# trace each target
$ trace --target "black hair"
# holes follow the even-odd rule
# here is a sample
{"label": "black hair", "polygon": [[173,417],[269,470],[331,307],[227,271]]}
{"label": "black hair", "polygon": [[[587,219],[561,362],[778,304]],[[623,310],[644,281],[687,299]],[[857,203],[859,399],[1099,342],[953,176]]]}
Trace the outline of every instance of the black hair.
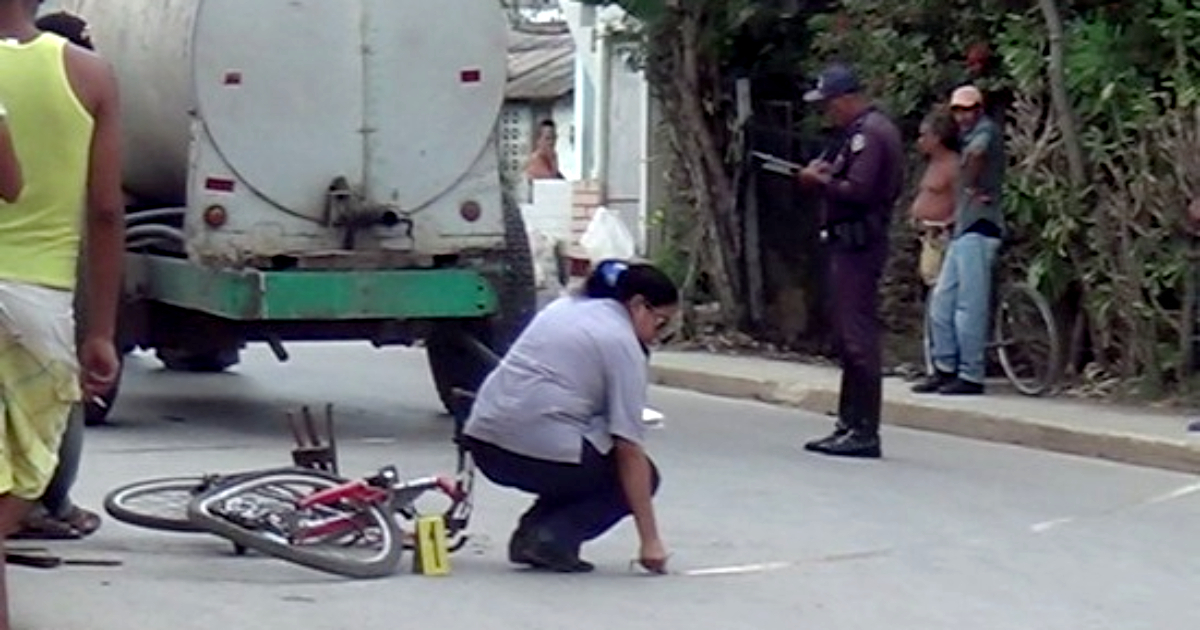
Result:
{"label": "black hair", "polygon": [[613,299],[626,304],[636,296],[642,296],[650,307],[655,308],[676,305],[679,301],[679,292],[673,281],[663,272],[649,264],[635,263],[628,263],[618,260],[605,260],[598,264],[589,276],[584,287],[584,296],[595,299]]}
{"label": "black hair", "polygon": [[958,127],[951,114],[943,108],[937,108],[927,115],[922,124],[928,127],[932,135],[947,149],[954,152],[959,152],[961,148],[961,141]]}
{"label": "black hair", "polygon": [[38,19],[35,24],[38,29],[61,36],[77,46],[90,50],[94,49],[92,42],[88,34],[88,23],[83,19],[73,14],[63,11],[45,15]]}
{"label": "black hair", "polygon": [[540,122],[540,127],[545,127],[556,128],[556,123],[551,119],[545,119]]}

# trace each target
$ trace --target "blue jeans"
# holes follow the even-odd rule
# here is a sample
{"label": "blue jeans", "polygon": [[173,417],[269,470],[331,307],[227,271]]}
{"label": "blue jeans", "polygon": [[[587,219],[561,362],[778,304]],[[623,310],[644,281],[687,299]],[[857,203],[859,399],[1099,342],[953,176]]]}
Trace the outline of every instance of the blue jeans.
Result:
{"label": "blue jeans", "polygon": [[941,271],[933,291],[929,310],[933,361],[935,369],[956,375],[963,380],[981,384],[985,381],[986,355],[993,269],[1001,240],[970,232],[956,238],[948,246]]}

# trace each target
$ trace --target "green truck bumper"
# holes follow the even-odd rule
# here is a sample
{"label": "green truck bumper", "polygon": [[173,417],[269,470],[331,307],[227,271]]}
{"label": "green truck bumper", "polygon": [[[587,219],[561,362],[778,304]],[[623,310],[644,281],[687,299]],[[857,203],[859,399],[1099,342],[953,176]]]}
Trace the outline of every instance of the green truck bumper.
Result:
{"label": "green truck bumper", "polygon": [[127,288],[139,297],[234,320],[342,320],[479,318],[496,313],[498,300],[490,282],[479,272],[466,269],[291,271],[229,270],[207,268],[184,260],[131,253],[127,258]]}

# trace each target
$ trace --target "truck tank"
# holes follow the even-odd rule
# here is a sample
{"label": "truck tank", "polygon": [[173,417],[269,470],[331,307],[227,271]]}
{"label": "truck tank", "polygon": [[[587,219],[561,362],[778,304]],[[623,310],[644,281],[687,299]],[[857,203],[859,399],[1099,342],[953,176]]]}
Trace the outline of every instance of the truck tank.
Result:
{"label": "truck tank", "polygon": [[[405,213],[419,212],[462,183],[494,147],[492,135],[502,103],[506,69],[506,26],[503,14],[493,1],[458,2],[444,8],[427,0],[63,0],[58,4],[88,19],[97,49],[114,65],[121,85],[124,114],[126,191],[140,201],[163,206],[194,206],[200,194],[230,192],[231,180],[269,206],[314,221],[328,220],[325,196],[331,183],[342,177],[370,203],[394,207]],[[442,225],[434,231],[452,234],[456,229]],[[502,229],[497,216],[492,233]],[[197,172],[211,164],[213,173]]]}

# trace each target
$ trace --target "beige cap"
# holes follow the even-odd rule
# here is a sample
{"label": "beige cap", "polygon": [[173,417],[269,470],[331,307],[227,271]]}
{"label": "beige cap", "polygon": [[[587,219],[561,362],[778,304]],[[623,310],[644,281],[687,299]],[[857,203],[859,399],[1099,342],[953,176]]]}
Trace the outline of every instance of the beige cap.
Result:
{"label": "beige cap", "polygon": [[983,101],[983,95],[979,89],[972,85],[968,85],[957,88],[952,94],[950,105],[955,108],[973,108],[982,105]]}

